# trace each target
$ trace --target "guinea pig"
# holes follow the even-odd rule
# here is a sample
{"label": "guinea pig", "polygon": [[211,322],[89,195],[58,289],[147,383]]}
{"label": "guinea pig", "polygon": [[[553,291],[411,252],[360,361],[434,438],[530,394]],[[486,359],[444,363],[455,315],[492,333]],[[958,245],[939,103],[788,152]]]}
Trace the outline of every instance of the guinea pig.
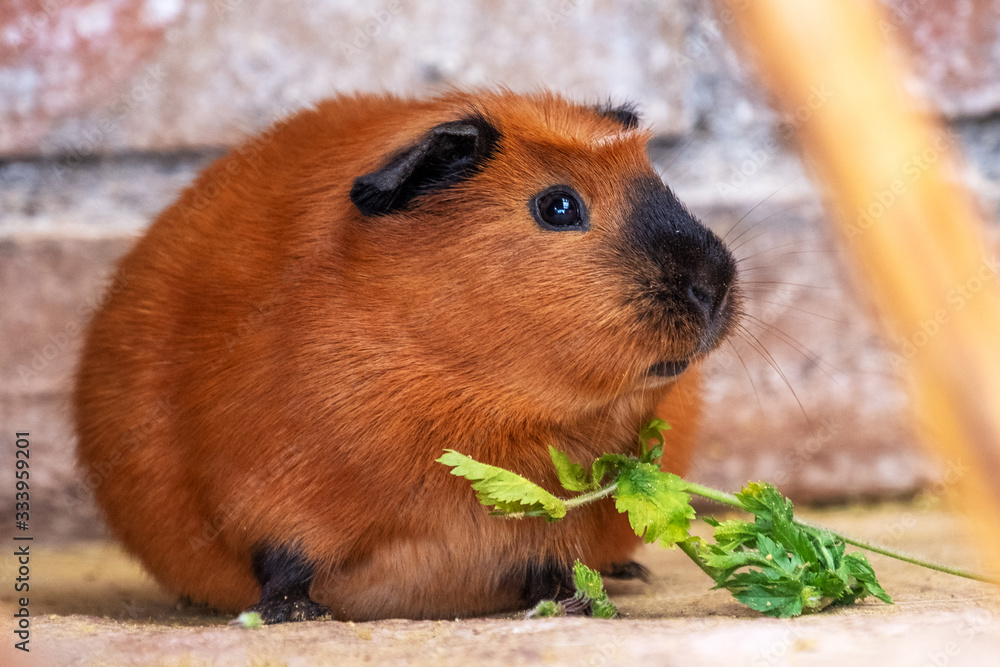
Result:
{"label": "guinea pig", "polygon": [[426,101],[381,95],[338,96],[299,113],[213,163],[153,224],[122,261],[85,341],[74,397],[79,463],[112,532],[167,590],[227,612],[256,610],[267,623],[312,619],[451,618],[526,609],[541,599],[571,597],[574,559],[614,577],[641,574],[630,555],[641,542],[609,498],[575,510],[560,521],[500,519],[479,504],[469,484],[436,461],[447,448],[516,472],[556,493],[560,489],[547,449],[551,444],[585,465],[604,452],[636,453],[638,432],[655,414],[669,421],[664,466],[684,472],[700,411],[699,362],[734,330],[740,310],[736,263],[722,241],[689,213],[657,175],[647,156],[648,132],[631,106],[586,106],[547,92],[528,95],[492,90],[448,93]]}

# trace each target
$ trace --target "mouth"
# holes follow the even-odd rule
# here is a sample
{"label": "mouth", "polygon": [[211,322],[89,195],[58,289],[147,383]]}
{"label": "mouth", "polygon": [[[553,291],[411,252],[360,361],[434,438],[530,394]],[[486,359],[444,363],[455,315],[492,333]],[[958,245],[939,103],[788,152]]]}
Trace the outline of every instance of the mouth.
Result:
{"label": "mouth", "polygon": [[672,378],[677,376],[684,372],[689,367],[689,360],[673,360],[671,361],[660,361],[649,368],[648,373],[649,377]]}

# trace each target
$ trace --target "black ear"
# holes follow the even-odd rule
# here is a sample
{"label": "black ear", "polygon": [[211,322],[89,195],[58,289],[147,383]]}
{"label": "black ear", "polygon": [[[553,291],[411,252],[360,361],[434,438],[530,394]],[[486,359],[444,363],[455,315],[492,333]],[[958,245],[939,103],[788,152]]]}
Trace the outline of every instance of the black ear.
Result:
{"label": "black ear", "polygon": [[595,107],[595,111],[600,115],[616,121],[626,130],[630,130],[638,128],[640,121],[640,115],[635,104],[631,103],[627,103],[615,106],[610,101],[600,106]]}
{"label": "black ear", "polygon": [[366,216],[385,215],[405,208],[417,196],[453,185],[473,175],[491,158],[500,140],[500,132],[481,116],[473,116],[466,119],[444,123],[433,128],[416,144],[399,153],[380,169],[356,178],[350,193],[351,202]]}

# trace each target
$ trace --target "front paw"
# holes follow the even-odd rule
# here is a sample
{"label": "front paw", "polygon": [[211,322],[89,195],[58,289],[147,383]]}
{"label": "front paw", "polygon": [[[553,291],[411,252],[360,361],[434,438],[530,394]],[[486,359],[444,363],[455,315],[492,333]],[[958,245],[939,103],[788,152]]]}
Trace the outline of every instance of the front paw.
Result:
{"label": "front paw", "polygon": [[247,609],[245,613],[255,613],[259,614],[264,624],[271,624],[318,620],[331,620],[332,616],[329,608],[310,599],[298,597],[292,598],[286,596],[282,599],[273,599],[259,602]]}

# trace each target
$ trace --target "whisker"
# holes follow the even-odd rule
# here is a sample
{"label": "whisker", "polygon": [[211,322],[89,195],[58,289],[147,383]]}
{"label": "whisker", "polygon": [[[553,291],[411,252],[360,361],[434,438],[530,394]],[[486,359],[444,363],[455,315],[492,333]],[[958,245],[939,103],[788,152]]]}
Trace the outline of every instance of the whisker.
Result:
{"label": "whisker", "polygon": [[[736,242],[745,234],[762,225],[769,217],[755,222],[743,232],[735,239],[727,244],[731,252],[735,254],[741,249],[768,235],[767,231],[762,230],[758,233],[745,239],[739,243]],[[805,238],[774,247],[767,247],[755,254],[738,259],[737,263],[755,256],[764,254],[779,249],[802,244],[808,242],[815,242],[817,239]],[[810,252],[825,252],[825,251],[817,249]]]}
{"label": "whisker", "polygon": [[[752,376],[746,363],[736,346],[731,340],[727,340],[727,342],[739,360],[752,387],[761,414],[763,417],[764,412],[759,393],[753,380]],[[735,333],[743,340],[749,344],[742,336],[743,332],[739,327]]]}
{"label": "whisker", "polygon": [[671,176],[671,181],[676,182],[680,181],[696,166],[697,166],[696,162],[691,162],[684,167],[683,170]]}
{"label": "whisker", "polygon": [[787,377],[771,354],[755,335],[740,324],[738,328],[750,339],[744,338],[742,339],[761,356],[782,380],[795,400],[812,435],[815,435],[815,429],[801,401]]}
{"label": "whisker", "polygon": [[[606,430],[610,426],[611,413],[614,404],[613,400],[603,412],[598,423],[597,436],[598,441],[603,441]],[[627,372],[622,375],[619,385],[614,392],[614,397],[620,397],[624,392],[630,372]],[[635,366],[638,367],[638,361],[634,361]],[[645,377],[643,381],[645,384]]]}
{"label": "whisker", "polygon": [[[801,176],[797,176],[777,189],[749,210],[730,228],[721,239],[725,242],[730,233],[732,233],[741,222],[755,210],[782,190],[803,177]],[[734,243],[739,237],[732,242]]]}
{"label": "whisker", "polygon": [[694,128],[689,134],[687,138],[678,151],[664,168],[662,173],[666,176],[673,165],[693,143],[697,135],[705,126],[709,117],[709,114],[705,114],[699,121]]}
{"label": "whisker", "polygon": [[[789,251],[775,255],[774,258],[801,255],[826,254],[827,251],[822,249],[803,249]],[[747,270],[756,270],[768,268],[773,269],[779,268],[772,264],[767,264],[751,267],[739,266],[741,272]],[[769,251],[765,251],[748,257],[736,260],[738,265],[748,260],[757,258]]]}
{"label": "whisker", "polygon": [[824,287],[822,286],[801,284],[782,281],[765,281],[761,280],[749,281],[741,281],[739,283],[741,291],[745,286],[758,285],[783,286],[789,286],[807,289],[826,291],[833,291],[835,287],[829,286]]}
{"label": "whisker", "polygon": [[827,320],[839,324],[846,324],[848,322],[816,313],[788,304],[774,301],[770,301],[754,298],[751,302],[757,303],[773,305],[797,311],[809,316]]}
{"label": "whisker", "polygon": [[766,231],[760,231],[754,235],[748,237],[741,242],[737,243],[744,235],[751,231],[756,230],[757,227],[763,224],[761,220],[753,223],[727,245],[732,253],[736,253],[743,248],[753,243],[759,239],[767,235]]}
{"label": "whisker", "polygon": [[[768,253],[802,244],[811,239],[800,239],[802,240],[792,241],[778,246],[768,247],[754,254],[738,258],[736,263],[740,263]],[[808,252],[825,252],[825,250],[815,249]]]}
{"label": "whisker", "polygon": [[741,274],[752,271],[769,271],[774,272],[778,270],[773,264],[761,264],[763,265],[740,267],[739,272]]}
{"label": "whisker", "polygon": [[[763,304],[772,303],[766,299],[776,294],[779,292],[774,287],[757,286],[746,286],[740,285],[740,295],[747,304]],[[807,294],[809,301],[820,303],[838,304],[842,302],[833,295],[827,294],[820,294],[813,292],[808,292]],[[797,286],[789,284],[790,287],[806,289],[809,286]],[[817,317],[824,317],[823,315],[816,314]]]}
{"label": "whisker", "polygon": [[[783,342],[807,360],[813,363],[832,381],[840,385],[830,371],[835,371],[836,369],[822,361],[820,356],[790,336],[773,325],[748,314],[744,314],[746,321],[757,325],[764,331]],[[829,372],[824,366],[827,366],[830,370]]]}
{"label": "whisker", "polygon": [[741,248],[755,240],[764,236],[767,232],[762,232],[748,239],[737,245],[736,242],[745,234],[750,231],[755,229],[775,217],[781,215],[795,209],[795,204],[765,217],[754,222],[738,236],[727,244],[733,252]]}
{"label": "whisker", "polygon": [[[782,215],[799,207],[801,205],[798,203],[794,203],[759,220],[758,222],[765,222],[777,216]],[[790,182],[785,186],[795,181],[794,180]]]}
{"label": "whisker", "polygon": [[760,221],[754,221],[734,238],[730,241],[724,241],[730,250],[734,252],[750,242],[762,236],[765,232],[763,232],[746,240],[742,243],[736,244],[746,234],[754,230],[764,222]]}

